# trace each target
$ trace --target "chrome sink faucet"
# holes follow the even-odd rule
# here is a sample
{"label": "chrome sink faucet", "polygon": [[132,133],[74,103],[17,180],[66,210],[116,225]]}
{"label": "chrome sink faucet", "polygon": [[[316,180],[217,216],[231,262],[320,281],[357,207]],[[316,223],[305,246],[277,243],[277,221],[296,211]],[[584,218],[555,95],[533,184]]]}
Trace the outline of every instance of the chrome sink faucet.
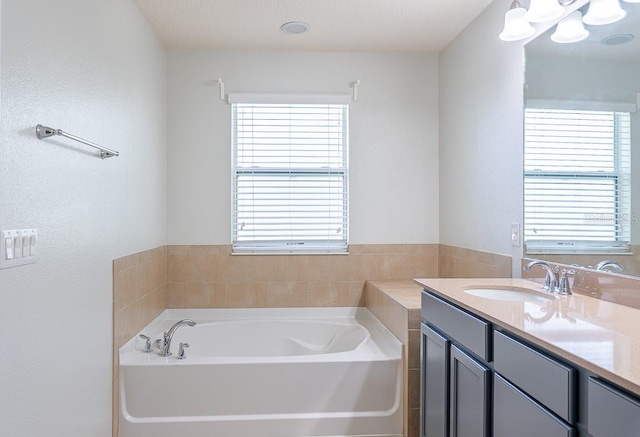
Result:
{"label": "chrome sink faucet", "polygon": [[623,271],[623,267],[617,262],[612,260],[606,259],[602,261],[601,261],[594,266],[594,269],[604,271],[608,271],[610,267],[611,269],[610,271],[619,273]]}
{"label": "chrome sink faucet", "polygon": [[545,269],[547,273],[545,279],[543,290],[551,292],[556,292],[558,288],[558,277],[557,275],[558,271],[553,269],[548,263],[544,261],[537,260],[529,263],[522,268],[526,271],[529,271],[532,267],[536,266],[540,266]]}
{"label": "chrome sink faucet", "polygon": [[196,325],[195,321],[188,319],[183,319],[174,324],[169,330],[164,332],[162,342],[160,349],[161,349],[158,355],[163,357],[167,357],[172,355],[170,351],[170,347],[172,338],[175,332],[179,327],[183,325],[187,325],[192,327]]}

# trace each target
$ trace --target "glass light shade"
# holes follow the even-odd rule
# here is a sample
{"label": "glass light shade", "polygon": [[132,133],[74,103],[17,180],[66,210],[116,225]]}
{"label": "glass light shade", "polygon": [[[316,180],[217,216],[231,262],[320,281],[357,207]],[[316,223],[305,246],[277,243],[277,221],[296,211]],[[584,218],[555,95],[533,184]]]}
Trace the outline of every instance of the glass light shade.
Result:
{"label": "glass light shade", "polygon": [[505,16],[505,22],[503,31],[500,33],[499,38],[504,41],[515,41],[527,38],[531,36],[535,33],[535,29],[531,25],[524,17],[527,11],[523,8],[516,8],[508,10]]}
{"label": "glass light shade", "polygon": [[582,20],[582,13],[579,11],[575,11],[569,15],[557,24],[556,30],[551,36],[551,40],[557,43],[572,43],[584,40],[589,36],[589,32],[584,28]]}
{"label": "glass light shade", "polygon": [[525,16],[525,19],[530,22],[536,23],[549,21],[558,19],[565,12],[564,8],[558,2],[558,0],[531,0],[529,9]]}
{"label": "glass light shade", "polygon": [[583,23],[591,25],[604,25],[613,23],[618,21],[625,17],[626,13],[620,6],[619,0],[591,0],[587,14],[583,17]]}

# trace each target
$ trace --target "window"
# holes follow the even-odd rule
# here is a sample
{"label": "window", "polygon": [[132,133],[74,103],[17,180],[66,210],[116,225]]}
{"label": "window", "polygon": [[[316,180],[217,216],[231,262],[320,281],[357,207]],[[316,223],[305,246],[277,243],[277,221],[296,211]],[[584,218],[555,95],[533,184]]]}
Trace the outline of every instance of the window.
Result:
{"label": "window", "polygon": [[[234,253],[323,253],[346,252],[348,243],[348,105],[342,102],[350,96],[322,96],[298,98],[271,95],[264,97],[229,95],[232,106],[233,156],[233,206],[232,237]],[[304,102],[282,103],[288,99]]]}
{"label": "window", "polygon": [[527,108],[525,112],[525,166],[524,195],[525,241],[528,253],[549,253],[556,252],[573,253],[624,252],[629,250],[630,232],[630,116],[627,112],[544,109]]}

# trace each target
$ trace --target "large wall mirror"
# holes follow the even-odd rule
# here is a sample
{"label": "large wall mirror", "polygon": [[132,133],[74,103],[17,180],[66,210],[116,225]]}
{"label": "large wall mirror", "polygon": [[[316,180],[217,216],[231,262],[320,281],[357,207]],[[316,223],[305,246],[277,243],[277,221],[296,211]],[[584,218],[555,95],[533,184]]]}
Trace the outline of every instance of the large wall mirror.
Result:
{"label": "large wall mirror", "polygon": [[[590,36],[576,43],[558,43],[551,41],[556,25],[525,46],[525,142],[524,255],[528,257],[607,270],[640,277],[640,112],[637,107],[640,102],[640,4],[620,1],[627,15],[620,21],[605,25],[584,25]],[[588,4],[579,10],[584,14],[588,8]]]}

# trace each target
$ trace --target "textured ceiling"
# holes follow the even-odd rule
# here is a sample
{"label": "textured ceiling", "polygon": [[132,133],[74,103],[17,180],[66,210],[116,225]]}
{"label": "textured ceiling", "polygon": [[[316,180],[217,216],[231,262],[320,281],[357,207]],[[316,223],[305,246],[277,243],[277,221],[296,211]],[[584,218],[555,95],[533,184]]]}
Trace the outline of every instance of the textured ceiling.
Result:
{"label": "textured ceiling", "polygon": [[[193,49],[250,50],[353,51],[404,52],[438,53],[487,7],[493,0],[131,0],[137,5],[166,48]],[[305,21],[311,26],[306,34],[293,35],[282,32],[279,26],[290,21]]]}

